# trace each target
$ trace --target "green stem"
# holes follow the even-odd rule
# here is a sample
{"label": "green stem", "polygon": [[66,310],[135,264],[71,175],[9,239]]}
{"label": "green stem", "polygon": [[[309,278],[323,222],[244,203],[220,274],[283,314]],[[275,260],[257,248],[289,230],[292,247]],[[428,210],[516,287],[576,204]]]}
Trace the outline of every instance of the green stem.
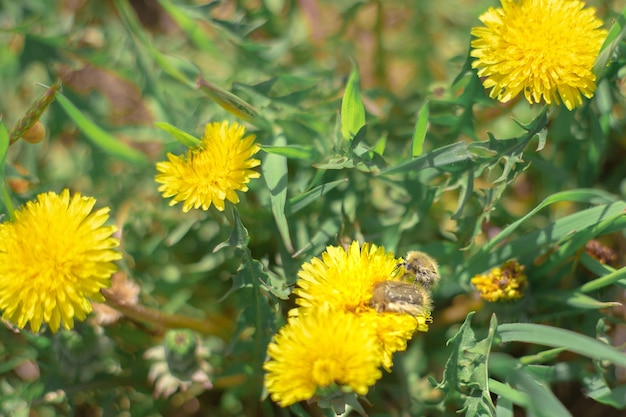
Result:
{"label": "green stem", "polygon": [[9,219],[13,220],[14,216],[14,207],[12,202],[10,193],[8,192],[8,188],[4,179],[0,174],[0,178],[1,184],[0,186],[1,190],[1,195],[2,201],[6,209]]}
{"label": "green stem", "polygon": [[133,305],[120,303],[112,298],[106,297],[106,304],[115,309],[129,318],[140,321],[150,322],[157,326],[172,329],[184,328],[199,332],[205,335],[215,335],[224,338],[229,331],[230,325],[224,317],[215,317],[211,320],[199,320],[181,315],[170,315],[164,314],[157,310],[145,307],[137,304]]}

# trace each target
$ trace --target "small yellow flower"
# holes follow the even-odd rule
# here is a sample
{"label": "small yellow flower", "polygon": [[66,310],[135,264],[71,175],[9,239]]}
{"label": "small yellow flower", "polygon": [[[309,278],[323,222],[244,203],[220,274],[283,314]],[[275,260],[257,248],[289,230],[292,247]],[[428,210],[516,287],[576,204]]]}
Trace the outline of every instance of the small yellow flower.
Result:
{"label": "small yellow flower", "polygon": [[356,315],[334,310],[327,305],[309,311],[297,317],[291,317],[288,323],[278,333],[268,347],[269,360],[264,364],[265,374],[265,385],[273,401],[284,407],[288,406],[298,401],[307,400],[318,394],[327,394],[336,389],[343,391],[350,390],[360,395],[366,395],[369,389],[382,375],[380,368],[382,352],[371,327],[363,326]]}
{"label": "small yellow flower", "polygon": [[596,88],[596,77],[592,71],[594,63],[607,33],[602,27],[603,22],[595,17],[595,8],[585,8],[585,3],[578,0],[501,0],[502,8],[491,8],[479,17],[485,26],[473,28],[471,34],[476,38],[471,43],[471,56],[476,58],[471,67],[478,68],[478,76],[483,77],[483,84],[486,89],[491,88],[490,97],[506,103],[522,92],[530,104],[538,103],[543,99],[547,104],[563,102],[569,111],[582,104],[582,95],[591,98]]}
{"label": "small yellow flower", "polygon": [[[383,349],[382,363],[387,370],[391,368],[393,352],[404,350],[416,330],[424,332],[428,331],[427,322],[431,321],[430,310],[415,316],[410,314],[386,311],[378,312],[370,305],[374,288],[377,283],[394,279],[393,273],[400,261],[382,247],[366,243],[361,248],[356,240],[348,248],[329,246],[320,259],[315,257],[310,263],[303,264],[294,294],[298,296],[295,303],[300,306],[298,310],[306,310],[316,308],[327,303],[337,310],[358,315],[364,324],[373,329]],[[291,315],[299,315],[299,311],[294,311]]]}
{"label": "small yellow flower", "polygon": [[53,332],[57,332],[60,326],[68,330],[74,326],[74,318],[82,321],[93,308],[89,300],[105,301],[99,291],[110,285],[111,275],[117,269],[112,262],[121,258],[121,254],[113,249],[119,245],[119,241],[111,236],[116,230],[116,226],[103,226],[108,218],[109,208],[102,208],[92,213],[96,200],[76,193],[70,198],[69,190],[65,189],[58,195],[52,192],[39,194],[36,201],[27,202],[25,206],[14,213],[14,220],[0,224],[0,308],[3,312],[3,318],[22,328],[29,322],[32,330],[38,332],[43,322],[47,323]]}
{"label": "small yellow flower", "polygon": [[515,260],[509,260],[500,267],[493,268],[486,274],[479,274],[472,278],[471,282],[480,294],[481,298],[490,302],[513,300],[523,297],[523,292],[527,284],[527,276],[523,273],[524,267]]}
{"label": "small yellow flower", "polygon": [[228,121],[207,123],[200,147],[189,150],[185,156],[167,155],[169,161],[157,162],[156,167],[160,173],[155,178],[156,182],[163,184],[158,188],[165,198],[173,197],[170,206],[183,202],[183,211],[188,212],[191,208],[207,210],[212,204],[220,211],[225,210],[225,199],[235,204],[240,201],[236,191],[248,191],[247,184],[251,178],[258,178],[261,174],[251,169],[261,164],[259,160],[251,158],[261,149],[254,141],[255,135],[244,136],[246,128],[235,122],[230,125]]}

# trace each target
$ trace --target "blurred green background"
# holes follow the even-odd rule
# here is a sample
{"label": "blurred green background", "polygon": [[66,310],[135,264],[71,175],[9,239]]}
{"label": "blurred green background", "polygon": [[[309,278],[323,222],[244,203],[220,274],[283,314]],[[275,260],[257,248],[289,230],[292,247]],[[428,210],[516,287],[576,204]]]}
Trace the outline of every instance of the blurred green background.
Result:
{"label": "blurred green background", "polygon": [[[117,278],[137,284],[139,306],[212,323],[212,332],[197,335],[212,388],[198,384],[159,397],[149,374],[158,361],[144,357],[149,348],[162,346],[168,325],[130,316],[101,327],[92,320],[77,327],[78,336],[0,332],[0,414],[26,416],[76,415],[188,416],[333,415],[311,404],[281,409],[264,396],[261,369],[267,342],[285,320],[299,266],[332,245],[341,245],[355,239],[383,245],[399,257],[412,249],[426,250],[441,262],[442,283],[435,293],[434,321],[428,333],[416,335],[407,352],[397,354],[394,367],[370,392],[366,409],[371,416],[453,416],[466,404],[471,390],[449,393],[434,388],[428,377],[453,383],[442,370],[473,366],[454,356],[454,343],[446,345],[470,311],[478,311],[471,322],[478,338],[486,337],[492,312],[500,323],[533,322],[570,330],[618,346],[626,341],[623,308],[610,302],[623,302],[626,280],[623,276],[625,161],[623,44],[619,45],[592,103],[573,113],[558,107],[547,112],[518,99],[504,105],[490,101],[473,73],[466,68],[471,30],[487,7],[499,7],[495,1],[288,1],[75,1],[1,0],[0,13],[0,113],[9,129],[58,78],[63,81],[62,92],[88,121],[84,124],[55,101],[43,115],[47,138],[36,146],[19,140],[9,148],[5,172],[15,207],[46,191],[67,188],[98,199],[97,207],[109,206],[125,253]],[[187,149],[154,123],[166,122],[199,138],[207,122],[238,119],[193,85],[199,76],[256,108],[264,123],[246,125],[262,146],[262,179],[253,180],[237,208],[240,224],[217,210],[181,212],[181,204],[170,207],[157,191],[154,163]],[[626,407],[625,373],[604,362],[558,351],[546,357],[547,372],[535,374],[573,416],[620,415]],[[469,284],[470,278],[511,258],[520,258],[530,279],[529,295],[517,303],[493,305],[480,301]],[[347,150],[341,138],[339,111],[349,75],[358,70],[367,126],[359,147]],[[409,166],[416,123],[425,110],[429,114],[422,157],[442,156],[426,167]],[[625,6],[622,2],[590,1],[608,28]],[[583,252],[587,241],[597,238],[615,255],[607,266]],[[535,344],[495,345],[515,359],[544,350]],[[489,246],[490,240],[551,196],[555,201]],[[109,142],[98,142],[98,126],[107,138],[140,152],[140,159],[117,154]],[[593,382],[614,395],[610,400],[585,399]],[[609,283],[585,290],[585,282],[615,273],[622,274]],[[268,188],[282,181],[286,203],[280,205]],[[316,199],[301,199],[321,185],[327,186]],[[487,143],[488,133],[511,142]],[[489,355],[489,345],[480,345],[480,361]],[[527,415],[528,407],[515,407],[515,415]],[[544,406],[546,416],[565,415]],[[232,239],[245,228],[249,238]],[[538,150],[537,131],[546,145]],[[555,193],[588,188],[565,196]],[[466,409],[466,415],[489,415]],[[485,384],[477,392],[490,396]]]}

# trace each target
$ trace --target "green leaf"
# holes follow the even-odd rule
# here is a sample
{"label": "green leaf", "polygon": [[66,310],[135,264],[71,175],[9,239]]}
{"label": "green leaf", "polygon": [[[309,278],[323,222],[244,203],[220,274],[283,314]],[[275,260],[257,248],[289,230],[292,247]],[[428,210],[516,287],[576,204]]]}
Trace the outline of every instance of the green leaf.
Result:
{"label": "green leaf", "polygon": [[587,295],[581,293],[577,291],[577,292],[554,294],[539,295],[538,298],[542,299],[550,303],[556,303],[565,304],[580,309],[600,309],[620,306],[621,304],[617,302],[601,302]]}
{"label": "green leaf", "polygon": [[441,168],[445,166],[457,165],[461,162],[471,162],[473,158],[472,154],[468,151],[467,144],[460,142],[439,148],[414,159],[382,171],[378,175],[387,175],[411,172],[427,168]]}
{"label": "green leaf", "polygon": [[1,200],[5,208],[5,212],[11,219],[13,216],[14,208],[6,181],[5,176],[5,169],[6,157],[10,140],[9,135],[4,122],[0,117],[0,186]]}
{"label": "green leaf", "polygon": [[513,403],[508,398],[499,396],[496,401],[496,413],[497,417],[514,417],[513,408]]}
{"label": "green leaf", "polygon": [[418,118],[415,127],[412,140],[411,153],[411,157],[416,157],[421,155],[423,151],[423,146],[425,139],[428,127],[429,109],[429,104],[426,100],[420,109],[418,114]]}
{"label": "green leaf", "polygon": [[597,79],[602,78],[615,49],[626,33],[626,7],[616,21],[615,21],[603,43],[600,52],[597,57],[594,64],[593,71]]}
{"label": "green leaf", "polygon": [[173,230],[169,233],[164,241],[165,244],[170,247],[178,243],[183,237],[187,235],[191,228],[199,222],[197,218],[190,217],[181,221]]}
{"label": "green leaf", "polygon": [[249,235],[248,231],[243,224],[240,219],[238,212],[235,207],[228,206],[232,211],[233,225],[233,229],[228,239],[215,247],[214,252],[218,251],[225,247],[234,247],[243,250],[247,247],[249,240]]}
{"label": "green leaf", "polygon": [[615,408],[621,410],[626,409],[626,385],[621,385],[613,388],[609,387],[604,379],[599,376],[595,375],[583,379],[583,384],[585,388],[585,395],[588,397],[593,399],[598,402]]}
{"label": "green leaf", "polygon": [[619,366],[626,367],[626,354],[610,346],[590,337],[567,330],[546,325],[527,323],[506,323],[498,326],[497,331],[498,336],[503,343],[516,341],[566,349],[584,356],[598,360],[605,360],[610,361]]}
{"label": "green leaf", "polygon": [[468,282],[471,277],[488,269],[501,264],[507,260],[514,258],[520,259],[526,256],[538,256],[543,248],[547,245],[555,244],[565,237],[570,237],[573,231],[579,231],[598,224],[605,220],[609,220],[611,224],[601,232],[607,233],[613,230],[617,230],[626,224],[626,216],[622,216],[626,208],[626,202],[617,202],[605,204],[575,213],[551,223],[545,227],[498,246],[500,242],[507,238],[526,220],[547,205],[560,201],[574,201],[590,203],[613,200],[615,196],[599,190],[581,189],[554,194],[546,199],[529,213],[507,227],[481,247],[459,273],[459,279],[463,282]]}
{"label": "green leaf", "polygon": [[623,267],[606,275],[589,282],[588,282],[580,287],[580,292],[586,292],[597,291],[597,290],[611,285],[621,280],[626,278],[626,267]]}
{"label": "green leaf", "polygon": [[[525,394],[529,400],[523,404],[517,404],[528,409],[530,415],[541,417],[573,417],[551,391],[548,384],[536,379],[521,366],[518,361],[507,355],[499,353],[495,353],[490,356],[489,367],[490,372],[506,380],[507,383],[511,384]],[[516,396],[506,397],[514,403],[517,398]],[[510,393],[503,390],[498,394],[505,395]]]}
{"label": "green leaf", "polygon": [[549,362],[554,361],[562,352],[566,350],[565,348],[556,348],[547,350],[531,355],[527,355],[519,358],[520,363],[524,365],[528,365]]}
{"label": "green leaf", "polygon": [[[621,212],[616,212],[611,215],[602,218],[595,223],[572,230],[571,232],[552,244],[550,251],[550,256],[540,265],[535,268],[533,272],[534,276],[541,276],[547,274],[556,267],[561,264],[581,250],[587,242],[597,237],[610,232],[626,228],[626,216]],[[603,278],[592,284],[588,283],[588,291],[612,284],[619,281],[621,277],[609,278]]]}
{"label": "green leaf", "polygon": [[4,179],[5,166],[7,153],[9,146],[9,135],[4,122],[0,117],[0,174]]}
{"label": "green leaf", "polygon": [[363,103],[361,99],[360,90],[360,79],[358,69],[355,64],[351,72],[342,101],[341,112],[341,130],[342,136],[345,141],[351,141],[353,137],[365,124],[365,111]]}
{"label": "green leaf", "polygon": [[[241,264],[233,280],[232,287],[222,300],[235,291],[240,290],[247,301],[237,323],[237,328],[232,340],[236,343],[245,344],[244,350],[252,359],[247,367],[250,379],[254,380],[254,384],[259,391],[263,385],[262,380],[264,374],[262,368],[266,355],[266,347],[276,329],[276,321],[272,309],[266,299],[261,286],[261,282],[268,282],[269,278],[264,270],[262,263],[252,258],[250,250],[247,246],[247,231],[241,221],[236,210],[233,210],[234,227],[228,244],[233,243],[239,248],[242,256]],[[242,338],[242,333],[249,331],[251,327],[255,329],[252,337]],[[254,394],[259,396],[260,392]]]}
{"label": "green leaf", "polygon": [[465,417],[495,416],[495,408],[490,398],[487,368],[487,363],[497,323],[495,315],[491,317],[488,335],[482,341],[477,341],[470,323],[475,312],[471,312],[455,336],[446,343],[453,346],[453,350],[445,366],[442,382],[436,386],[446,393],[446,401],[454,406],[456,401],[462,402],[463,406],[461,411],[465,411]]}
{"label": "green leaf", "polygon": [[154,124],[168,133],[178,141],[184,145],[190,147],[195,147],[201,144],[201,140],[187,133],[168,123],[164,122],[159,122]]}
{"label": "green leaf", "polygon": [[157,65],[169,76],[183,84],[189,87],[193,87],[192,80],[198,76],[199,72],[198,68],[189,62],[175,57],[165,55],[156,48],[154,42],[147,36],[133,10],[128,2],[120,0],[114,0],[115,7],[119,12],[125,25],[133,36],[133,38],[139,45],[139,49],[147,52]]}
{"label": "green leaf", "polygon": [[305,146],[293,145],[283,146],[261,145],[261,148],[264,152],[278,155],[293,159],[298,159],[309,160],[314,159],[316,152],[314,148],[310,146]]}
{"label": "green leaf", "polygon": [[[267,185],[270,192],[270,199],[272,211],[278,229],[284,244],[288,252],[293,252],[293,245],[290,236],[288,223],[285,212],[287,197],[288,167],[286,158],[280,155],[268,153],[261,164],[262,175]],[[274,136],[273,146],[285,146],[287,140],[281,132]]]}
{"label": "green leaf", "polygon": [[310,204],[319,200],[323,196],[335,188],[339,185],[347,182],[347,179],[343,179],[320,185],[304,193],[289,200],[287,207],[287,214],[290,215],[296,213]]}
{"label": "green leaf", "polygon": [[196,82],[197,87],[222,108],[243,120],[249,122],[262,129],[267,130],[271,130],[267,121],[263,119],[255,108],[243,100],[232,93],[207,81],[200,77]]}
{"label": "green leaf", "polygon": [[[499,406],[502,399],[504,399],[508,402],[523,407],[527,407],[530,402],[530,398],[527,394],[497,380],[490,378],[489,383],[490,391],[495,394],[499,397],[497,402],[498,406]],[[501,417],[499,411],[497,416]]]}
{"label": "green leaf", "polygon": [[342,224],[340,220],[330,218],[332,219],[326,219],[318,228],[318,229],[314,235],[306,240],[306,244],[292,255],[294,258],[305,252],[310,251],[314,253],[320,253],[329,241],[335,237],[339,232],[341,230]]}
{"label": "green leaf", "polygon": [[615,268],[612,267],[601,262],[589,255],[586,251],[581,251],[579,259],[581,264],[591,272],[599,276],[603,276],[611,273],[615,271]]}
{"label": "green leaf", "polygon": [[338,170],[348,168],[354,168],[355,166],[354,160],[345,155],[340,155],[338,156],[333,156],[327,161],[314,164],[313,165],[316,169],[323,170]]}
{"label": "green leaf", "polygon": [[[204,29],[203,25],[198,22],[190,16],[186,9],[180,5],[174,4],[169,0],[158,0],[158,2],[169,15],[184,32],[190,40],[200,51],[216,56],[220,53],[213,40]],[[217,2],[213,2],[212,5],[217,5]],[[207,12],[204,16],[208,16]]]}
{"label": "green leaf", "polygon": [[61,94],[57,92],[56,99],[57,103],[62,107],[65,112],[74,122],[80,131],[93,143],[112,156],[118,157],[129,162],[138,164],[142,166],[148,165],[148,159],[144,154],[121,142],[86,117],[71,101]]}

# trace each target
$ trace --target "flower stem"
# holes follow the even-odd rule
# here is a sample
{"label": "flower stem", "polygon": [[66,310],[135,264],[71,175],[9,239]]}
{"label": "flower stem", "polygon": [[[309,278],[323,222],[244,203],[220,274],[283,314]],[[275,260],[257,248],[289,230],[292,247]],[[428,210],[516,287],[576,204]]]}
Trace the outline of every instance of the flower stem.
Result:
{"label": "flower stem", "polygon": [[110,297],[106,297],[106,304],[128,317],[135,320],[149,322],[161,327],[169,329],[186,328],[207,335],[215,335],[221,338],[226,338],[231,331],[230,320],[222,316],[215,316],[208,320],[200,320],[181,315],[168,315],[156,310],[137,304],[123,304]]}

